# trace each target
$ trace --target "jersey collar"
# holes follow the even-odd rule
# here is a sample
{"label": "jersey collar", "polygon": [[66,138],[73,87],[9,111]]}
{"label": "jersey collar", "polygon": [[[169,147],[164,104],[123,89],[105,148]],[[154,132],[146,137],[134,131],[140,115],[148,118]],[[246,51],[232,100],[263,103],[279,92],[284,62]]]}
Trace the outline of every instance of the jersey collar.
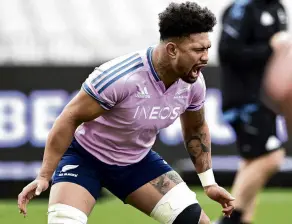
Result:
{"label": "jersey collar", "polygon": [[149,47],[147,50],[147,60],[152,74],[154,78],[157,82],[161,81],[161,80],[158,75],[153,65],[152,58],[153,49],[154,49],[153,47]]}

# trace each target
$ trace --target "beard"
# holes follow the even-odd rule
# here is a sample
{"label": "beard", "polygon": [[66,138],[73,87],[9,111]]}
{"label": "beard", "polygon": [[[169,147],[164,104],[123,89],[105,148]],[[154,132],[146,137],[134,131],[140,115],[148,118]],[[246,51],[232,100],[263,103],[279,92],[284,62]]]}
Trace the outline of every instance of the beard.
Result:
{"label": "beard", "polygon": [[184,82],[191,84],[196,82],[200,74],[201,69],[199,68],[197,68],[193,67],[190,71],[184,74],[181,78]]}
{"label": "beard", "polygon": [[185,76],[181,78],[184,82],[185,82],[189,84],[192,84],[196,82],[198,78],[199,77],[191,77],[188,75]]}

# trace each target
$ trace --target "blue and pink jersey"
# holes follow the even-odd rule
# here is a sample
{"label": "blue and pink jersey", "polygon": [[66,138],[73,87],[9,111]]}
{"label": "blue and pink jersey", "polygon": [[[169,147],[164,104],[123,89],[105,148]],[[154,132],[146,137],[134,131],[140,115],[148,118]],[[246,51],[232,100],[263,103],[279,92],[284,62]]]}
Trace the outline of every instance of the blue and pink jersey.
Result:
{"label": "blue and pink jersey", "polygon": [[173,123],[180,115],[186,111],[195,111],[200,109],[203,105],[205,99],[206,87],[202,73],[194,84],[189,84],[179,80],[167,89],[155,71],[152,61],[152,55],[153,47],[147,48],[147,50],[123,56],[110,61],[100,66],[93,71],[82,85],[83,90],[96,100],[102,107],[108,111],[101,116],[89,122],[86,122],[79,126],[75,133],[75,137],[81,146],[98,159],[105,163],[123,166],[135,163],[139,161],[149,152],[155,141],[159,130],[167,127]]}

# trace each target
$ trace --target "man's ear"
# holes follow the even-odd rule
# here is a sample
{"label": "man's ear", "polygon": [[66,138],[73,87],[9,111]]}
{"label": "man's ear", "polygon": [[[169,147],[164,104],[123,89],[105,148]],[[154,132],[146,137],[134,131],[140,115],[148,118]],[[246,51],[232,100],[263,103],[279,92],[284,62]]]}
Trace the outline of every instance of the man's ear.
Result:
{"label": "man's ear", "polygon": [[174,59],[176,58],[177,54],[177,46],[176,44],[172,42],[168,42],[166,45],[166,51],[169,56]]}

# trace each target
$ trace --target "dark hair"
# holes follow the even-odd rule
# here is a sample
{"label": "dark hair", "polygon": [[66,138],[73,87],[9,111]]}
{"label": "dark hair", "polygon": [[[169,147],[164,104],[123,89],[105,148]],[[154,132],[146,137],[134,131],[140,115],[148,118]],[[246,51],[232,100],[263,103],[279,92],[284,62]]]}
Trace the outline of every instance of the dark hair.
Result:
{"label": "dark hair", "polygon": [[180,3],[182,4],[175,3],[171,3],[163,12],[159,14],[159,25],[160,39],[163,40],[170,38],[177,37],[186,37],[194,33],[211,32],[216,24],[216,18],[214,14],[206,7],[203,8],[196,3],[187,1],[186,3]]}

